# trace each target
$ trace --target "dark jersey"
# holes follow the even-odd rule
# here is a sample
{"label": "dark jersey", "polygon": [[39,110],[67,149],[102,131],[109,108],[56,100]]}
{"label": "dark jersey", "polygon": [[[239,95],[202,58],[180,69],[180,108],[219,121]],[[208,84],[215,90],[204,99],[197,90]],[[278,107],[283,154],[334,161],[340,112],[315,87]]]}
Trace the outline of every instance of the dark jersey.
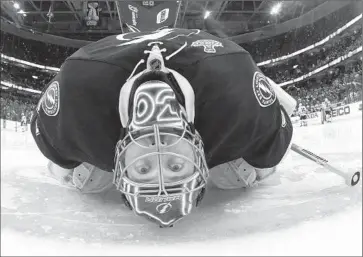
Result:
{"label": "dark jersey", "polygon": [[166,67],[176,70],[188,79],[194,90],[195,96],[195,125],[204,140],[206,157],[209,168],[241,157],[254,167],[265,168],[277,165],[285,153],[292,137],[292,126],[287,114],[280,104],[270,84],[252,59],[249,53],[233,42],[219,38],[198,30],[167,29],[148,33],[132,33],[109,37],[81,48],[64,62],[60,71],[51,82],[43,94],[32,120],[31,130],[37,144],[44,155],[55,163],[65,168],[72,168],[83,162],[87,162],[107,171],[113,171],[115,147],[118,140],[124,136],[124,131],[121,125],[118,107],[121,88],[136,67],[135,73],[145,69],[145,63],[137,66],[141,59],[146,60],[148,55],[144,50],[151,50],[150,42],[161,42],[160,47],[167,49],[163,53]]}

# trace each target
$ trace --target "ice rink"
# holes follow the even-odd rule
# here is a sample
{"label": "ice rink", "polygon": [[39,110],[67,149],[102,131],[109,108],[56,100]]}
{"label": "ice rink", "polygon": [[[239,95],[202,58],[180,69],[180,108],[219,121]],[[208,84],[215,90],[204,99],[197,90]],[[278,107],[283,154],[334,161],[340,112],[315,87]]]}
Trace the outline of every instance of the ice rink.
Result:
{"label": "ice rink", "polygon": [[[173,228],[161,229],[141,218],[135,216],[121,204],[119,194],[113,190],[101,195],[83,195],[60,186],[46,175],[46,160],[38,150],[29,132],[16,132],[12,129],[1,130],[1,255],[358,255],[362,255],[362,189],[361,182],[355,187],[346,186],[343,179],[295,153],[291,153],[282,163],[276,175],[257,188],[249,190],[222,191],[214,188],[209,188],[202,205]],[[362,169],[362,112],[335,118],[331,124],[296,127],[293,142],[327,159],[347,171]]]}

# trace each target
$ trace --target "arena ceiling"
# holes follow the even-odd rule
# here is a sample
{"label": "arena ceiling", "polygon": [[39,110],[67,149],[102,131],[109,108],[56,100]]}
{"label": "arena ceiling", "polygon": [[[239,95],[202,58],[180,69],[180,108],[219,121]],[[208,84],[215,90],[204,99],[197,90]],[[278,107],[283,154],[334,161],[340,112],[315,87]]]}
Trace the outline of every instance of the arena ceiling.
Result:
{"label": "arena ceiling", "polygon": [[[290,19],[297,18],[327,1],[325,0],[285,1],[256,0],[252,1],[218,1],[183,0],[177,1],[178,5],[175,23],[175,27],[204,29],[212,33],[227,37],[248,33],[272,24],[281,23]],[[14,1],[6,0],[1,0],[1,16],[14,23],[18,26],[24,26],[42,32],[70,38],[86,40],[96,40],[111,34],[117,34],[125,32],[125,24],[119,10],[119,1],[103,0],[98,0],[99,6],[101,8],[100,19],[102,26],[92,28],[85,26],[84,20],[86,16],[87,9],[84,3],[93,1],[68,0],[64,1],[58,0],[47,1],[35,0],[18,0]],[[279,5],[280,10],[274,14],[270,12]],[[209,12],[209,17],[205,19],[206,12]],[[131,3],[134,1],[127,1]]]}

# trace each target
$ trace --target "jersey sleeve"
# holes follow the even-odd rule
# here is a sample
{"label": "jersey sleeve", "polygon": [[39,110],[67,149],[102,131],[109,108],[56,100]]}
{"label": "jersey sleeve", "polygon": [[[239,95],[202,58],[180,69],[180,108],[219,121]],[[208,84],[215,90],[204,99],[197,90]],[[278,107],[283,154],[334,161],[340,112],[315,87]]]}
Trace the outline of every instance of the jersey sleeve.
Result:
{"label": "jersey sleeve", "polygon": [[249,54],[246,54],[245,59],[246,70],[250,70],[249,74],[246,81],[247,85],[252,85],[252,89],[253,93],[252,98],[253,103],[251,104],[256,111],[256,126],[254,132],[257,137],[251,137],[253,144],[250,150],[243,154],[243,158],[251,165],[257,168],[270,168],[279,164],[290,147],[293,133],[293,127],[287,111],[282,105],[274,88],[271,82],[262,72]]}
{"label": "jersey sleeve", "polygon": [[[203,85],[200,91],[196,90],[196,96],[203,93],[206,98],[201,104],[197,99],[197,105],[201,106],[197,118],[196,128],[201,131],[201,135],[205,141],[206,155],[209,166],[211,167],[240,158],[244,159],[251,165],[257,168],[268,168],[273,167],[280,163],[290,144],[293,130],[291,121],[285,109],[280,103],[272,86],[249,54],[245,52],[208,58],[199,65],[198,74],[208,74],[209,78],[206,85],[204,77],[197,75],[196,83]],[[208,90],[204,90],[208,87],[212,87]]]}
{"label": "jersey sleeve", "polygon": [[111,172],[114,167],[114,157],[116,144],[123,132],[118,112],[119,94],[122,85],[129,75],[122,67],[95,60],[85,59],[74,59],[68,58],[63,64],[60,71],[49,84],[43,94],[35,112],[31,126],[33,136],[41,152],[49,159],[62,168],[73,168],[84,162],[89,163],[103,170]]}
{"label": "jersey sleeve", "polygon": [[31,123],[31,133],[39,149],[45,157],[54,163],[64,168],[69,169],[77,167],[81,163],[74,160],[62,152],[62,149],[58,148],[61,144],[57,143],[59,131],[58,130],[59,119],[60,105],[61,105],[60,88],[61,72],[49,83],[42,95],[37,105],[37,107],[34,111]]}

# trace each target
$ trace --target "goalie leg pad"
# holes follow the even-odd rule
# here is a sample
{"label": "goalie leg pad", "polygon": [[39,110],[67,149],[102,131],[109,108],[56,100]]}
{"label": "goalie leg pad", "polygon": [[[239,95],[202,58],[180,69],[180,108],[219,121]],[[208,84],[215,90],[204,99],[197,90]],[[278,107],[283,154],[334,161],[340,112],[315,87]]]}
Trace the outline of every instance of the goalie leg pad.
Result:
{"label": "goalie leg pad", "polygon": [[254,187],[258,185],[258,183],[262,181],[271,175],[276,172],[276,167],[263,169],[259,169],[255,168],[247,163],[246,161],[241,158],[227,163],[219,165],[215,167],[210,170],[210,179],[213,184],[217,187],[221,189],[228,190],[232,189],[249,188]]}
{"label": "goalie leg pad", "polygon": [[83,163],[75,168],[73,174],[73,182],[78,190],[83,193],[98,193],[106,190],[111,188],[113,184],[112,185],[113,179],[113,173],[102,170],[88,163]]}
{"label": "goalie leg pad", "polygon": [[75,187],[72,180],[73,174],[73,169],[65,169],[50,161],[49,160],[47,167],[48,174],[53,178],[57,180],[61,185],[74,189]]}
{"label": "goalie leg pad", "polygon": [[219,165],[215,167],[210,170],[210,179],[215,186],[221,189],[225,189],[225,190],[251,187],[255,185],[257,175],[254,168],[246,162],[241,158],[236,160]]}

